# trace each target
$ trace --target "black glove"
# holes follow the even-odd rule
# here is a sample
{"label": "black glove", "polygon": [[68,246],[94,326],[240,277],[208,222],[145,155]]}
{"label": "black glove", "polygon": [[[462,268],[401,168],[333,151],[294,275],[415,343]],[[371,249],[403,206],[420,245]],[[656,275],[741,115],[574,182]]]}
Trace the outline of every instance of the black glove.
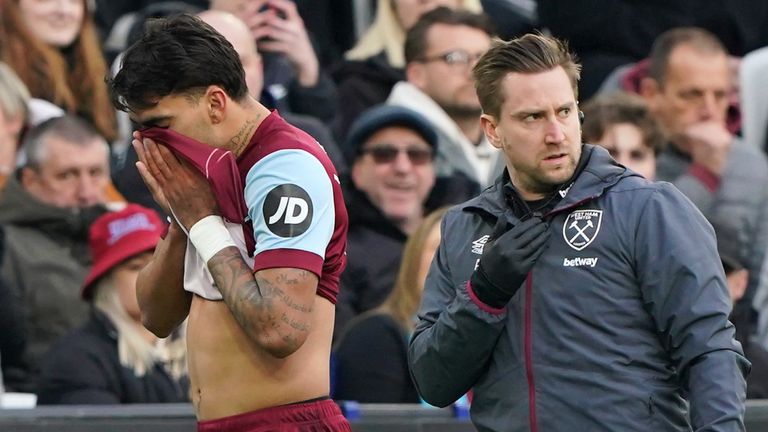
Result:
{"label": "black glove", "polygon": [[[501,235],[497,235],[497,240],[491,239],[485,246],[478,267],[471,276],[470,281],[473,290],[480,301],[494,308],[503,308],[519,289],[525,280],[529,271],[546,248],[545,246],[549,236],[548,224],[538,217],[534,217],[518,224],[505,232],[507,223],[501,220]],[[494,231],[500,231],[499,223]]]}

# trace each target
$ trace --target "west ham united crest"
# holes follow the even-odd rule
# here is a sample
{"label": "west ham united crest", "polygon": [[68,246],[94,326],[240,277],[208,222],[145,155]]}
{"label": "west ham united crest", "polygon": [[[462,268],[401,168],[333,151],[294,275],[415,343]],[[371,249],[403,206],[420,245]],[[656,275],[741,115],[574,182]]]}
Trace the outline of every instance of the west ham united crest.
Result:
{"label": "west ham united crest", "polygon": [[563,229],[563,235],[566,242],[569,246],[578,251],[582,250],[594,241],[600,229],[602,217],[602,210],[576,210],[567,216]]}

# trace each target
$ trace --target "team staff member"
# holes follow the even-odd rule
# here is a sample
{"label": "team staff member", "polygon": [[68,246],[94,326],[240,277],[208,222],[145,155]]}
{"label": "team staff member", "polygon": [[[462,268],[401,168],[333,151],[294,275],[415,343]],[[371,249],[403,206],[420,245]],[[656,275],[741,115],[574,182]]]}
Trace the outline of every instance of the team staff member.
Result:
{"label": "team staff member", "polygon": [[443,407],[473,388],[472,421],[480,431],[531,431],[598,430],[633,431],[744,430],[745,376],[749,367],[728,320],[729,298],[711,226],[684,196],[668,183],[651,183],[615,163],[604,149],[582,143],[575,95],[580,69],[561,42],[539,35],[527,35],[509,42],[496,42],[475,67],[476,86],[483,108],[482,124],[489,141],[506,153],[507,172],[480,196],[451,210],[444,219],[441,244],[428,276],[417,326],[409,348],[411,372],[422,398]]}
{"label": "team staff member", "polygon": [[347,218],[335,170],[319,143],[249,97],[238,55],[224,37],[194,16],[183,15],[173,19],[152,21],[142,38],[124,53],[122,68],[110,84],[116,106],[129,112],[138,125],[155,126],[136,134],[133,143],[139,157],[138,168],[157,201],[175,216],[175,222],[136,282],[143,323],[155,334],[163,338],[188,316],[188,355],[192,398],[201,431],[260,431],[264,430],[349,431],[349,425],[329,397],[329,359],[339,275],[344,266]]}

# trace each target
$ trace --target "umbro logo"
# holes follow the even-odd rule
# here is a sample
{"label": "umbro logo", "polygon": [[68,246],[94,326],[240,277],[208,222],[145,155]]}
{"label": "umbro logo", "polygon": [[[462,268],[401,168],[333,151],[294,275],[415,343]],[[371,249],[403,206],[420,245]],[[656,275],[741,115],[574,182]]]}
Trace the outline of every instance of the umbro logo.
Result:
{"label": "umbro logo", "polygon": [[486,244],[490,237],[490,235],[485,235],[477,239],[472,242],[472,247],[471,249],[472,253],[482,255],[485,244]]}

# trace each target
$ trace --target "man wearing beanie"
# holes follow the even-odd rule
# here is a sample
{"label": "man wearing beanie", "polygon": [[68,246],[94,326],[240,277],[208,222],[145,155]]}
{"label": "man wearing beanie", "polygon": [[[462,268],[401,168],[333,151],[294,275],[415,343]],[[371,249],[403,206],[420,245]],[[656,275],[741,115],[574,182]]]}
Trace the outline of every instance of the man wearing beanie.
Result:
{"label": "man wearing beanie", "polygon": [[348,265],[342,276],[334,334],[338,336],[351,318],[377,306],[385,299],[392,289],[407,236],[422,222],[426,200],[435,183],[434,158],[436,153],[437,137],[431,125],[423,116],[405,107],[380,105],[365,111],[352,125],[343,151],[351,167],[349,177],[344,183],[344,194],[349,214],[348,251]]}

